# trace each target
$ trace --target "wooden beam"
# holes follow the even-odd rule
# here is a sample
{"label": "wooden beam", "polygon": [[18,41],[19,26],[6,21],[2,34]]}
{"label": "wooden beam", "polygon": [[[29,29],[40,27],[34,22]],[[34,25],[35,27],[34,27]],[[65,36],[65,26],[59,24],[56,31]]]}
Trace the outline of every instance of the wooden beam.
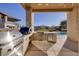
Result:
{"label": "wooden beam", "polygon": [[46,12],[59,11],[71,11],[73,9],[74,5],[75,4],[69,3],[47,3],[49,4],[44,3],[38,4],[40,3],[26,3],[22,4],[22,5],[26,10],[30,8],[32,8],[32,11],[35,12]]}
{"label": "wooden beam", "polygon": [[72,11],[73,7],[72,9],[68,8],[70,9],[33,9],[32,12],[63,12],[68,11]]}
{"label": "wooden beam", "polygon": [[71,11],[73,9],[74,5],[73,4],[69,4],[65,3],[64,4],[60,3],[52,3],[54,4],[50,3],[48,4],[42,3],[44,4],[31,4],[31,5],[33,12],[46,12],[59,11]]}
{"label": "wooden beam", "polygon": [[30,8],[31,8],[31,4],[29,3],[21,3],[22,7],[26,10]]}
{"label": "wooden beam", "polygon": [[26,9],[25,3],[20,3],[23,8]]}

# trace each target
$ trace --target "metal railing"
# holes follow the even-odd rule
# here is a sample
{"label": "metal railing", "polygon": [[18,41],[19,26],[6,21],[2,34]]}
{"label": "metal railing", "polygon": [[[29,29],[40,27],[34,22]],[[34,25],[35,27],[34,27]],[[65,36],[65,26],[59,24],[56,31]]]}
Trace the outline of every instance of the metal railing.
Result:
{"label": "metal railing", "polygon": [[11,25],[15,25],[13,26],[18,25],[19,25],[19,24],[15,22],[10,22],[9,20],[6,24]]}

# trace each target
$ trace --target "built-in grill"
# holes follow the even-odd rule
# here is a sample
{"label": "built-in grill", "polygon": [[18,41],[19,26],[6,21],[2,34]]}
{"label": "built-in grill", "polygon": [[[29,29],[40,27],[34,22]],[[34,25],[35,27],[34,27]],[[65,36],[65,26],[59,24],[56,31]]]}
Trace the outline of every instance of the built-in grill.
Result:
{"label": "built-in grill", "polygon": [[22,42],[23,44],[23,33],[22,35],[19,31],[20,27],[20,24],[16,21],[20,21],[20,19],[17,19],[12,17],[5,13],[1,13],[0,11],[0,54],[1,56],[5,56],[12,55],[10,56],[22,55],[22,48],[23,50],[22,46],[23,48]]}
{"label": "built-in grill", "polygon": [[0,55],[3,56],[9,56],[7,55],[11,56],[15,56],[22,55],[22,50],[23,44],[22,46],[23,40],[23,36],[20,32],[16,30],[11,30],[13,31],[4,31],[0,32]]}

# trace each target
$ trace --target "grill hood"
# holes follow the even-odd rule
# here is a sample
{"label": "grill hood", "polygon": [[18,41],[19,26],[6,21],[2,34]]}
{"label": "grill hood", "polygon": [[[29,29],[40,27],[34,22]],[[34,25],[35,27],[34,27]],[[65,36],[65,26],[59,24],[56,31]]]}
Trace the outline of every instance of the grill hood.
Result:
{"label": "grill hood", "polygon": [[12,41],[21,37],[23,35],[18,31],[8,31],[4,32],[0,32],[0,44],[6,44]]}

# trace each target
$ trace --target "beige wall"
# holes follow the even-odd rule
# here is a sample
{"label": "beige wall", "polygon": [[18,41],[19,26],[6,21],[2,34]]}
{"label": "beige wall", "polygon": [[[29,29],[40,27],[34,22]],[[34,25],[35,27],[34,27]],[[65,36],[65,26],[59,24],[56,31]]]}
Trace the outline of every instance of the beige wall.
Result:
{"label": "beige wall", "polygon": [[68,12],[68,16],[67,25],[67,29],[68,33],[67,31],[68,35],[68,38],[72,40],[73,41],[78,42],[77,35],[77,27],[78,27],[77,23],[78,17],[77,16],[78,10],[77,5],[76,3],[72,11]]}
{"label": "beige wall", "polygon": [[78,13],[77,18],[78,18],[77,23],[77,30],[78,36],[77,34],[78,40],[79,42],[79,3],[77,9],[78,7],[78,10],[77,15]]}
{"label": "beige wall", "polygon": [[77,42],[78,42],[78,56],[79,54],[79,4],[75,4],[75,6],[72,11],[68,13],[68,21],[67,24],[68,22],[67,28],[68,26],[67,30],[68,28],[68,39],[69,37],[72,41]]}
{"label": "beige wall", "polygon": [[78,7],[78,10],[77,15],[78,13],[77,18],[78,18],[77,23],[77,31],[78,35],[77,33],[78,45],[78,56],[79,54],[79,3],[77,9]]}

